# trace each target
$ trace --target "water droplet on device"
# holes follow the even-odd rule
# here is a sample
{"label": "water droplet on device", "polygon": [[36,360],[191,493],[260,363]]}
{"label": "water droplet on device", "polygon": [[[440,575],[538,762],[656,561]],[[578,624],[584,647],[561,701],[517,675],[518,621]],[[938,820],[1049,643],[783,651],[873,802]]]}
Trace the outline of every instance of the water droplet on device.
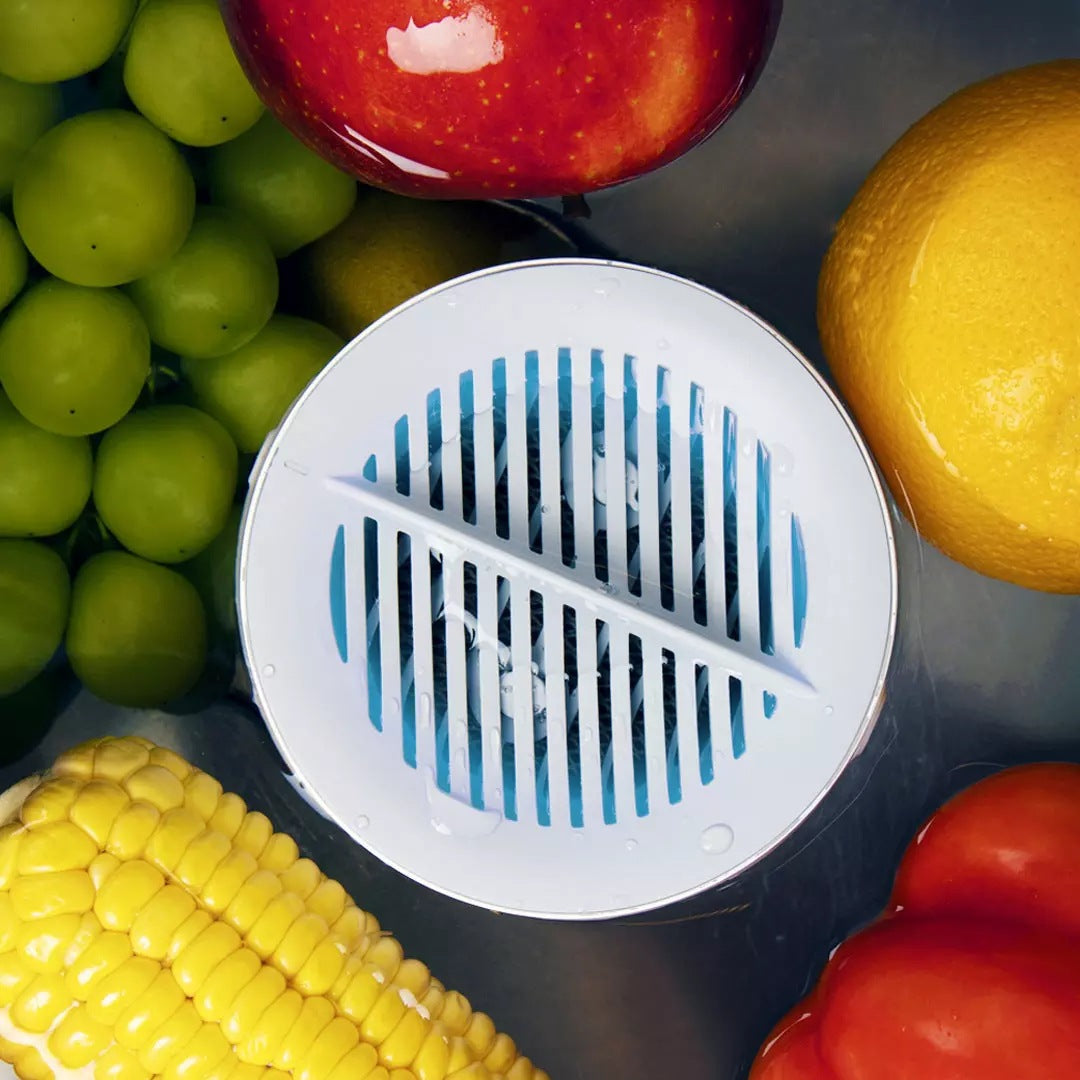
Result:
{"label": "water droplet on device", "polygon": [[386,700],[385,706],[385,710],[388,716],[392,717],[397,717],[400,713],[400,702],[395,698],[391,697]]}
{"label": "water droplet on device", "polygon": [[790,450],[785,447],[775,445],[769,448],[770,457],[777,473],[781,475],[788,475],[792,473],[794,469],[794,458]]}
{"label": "water droplet on device", "polygon": [[618,591],[616,586],[610,582],[605,582],[600,586],[600,590],[607,595],[615,595]]}
{"label": "water droplet on device", "polygon": [[748,439],[743,442],[741,446],[741,451],[744,455],[748,456],[752,454],[755,445],[753,441]]}
{"label": "water droplet on device", "polygon": [[455,723],[455,731],[459,736],[464,737],[467,735],[467,722],[463,719],[458,719]]}
{"label": "water droplet on device", "polygon": [[700,837],[700,845],[703,851],[712,854],[721,854],[727,852],[734,843],[734,833],[731,827],[725,824],[715,824],[704,829]]}
{"label": "water droplet on device", "polygon": [[489,743],[491,751],[495,756],[501,753],[502,745],[501,733],[498,730],[492,729],[489,735]]}
{"label": "water droplet on device", "polygon": [[451,293],[446,298],[446,306],[452,309],[457,307],[459,303],[459,299],[455,294]]}
{"label": "water droplet on device", "polygon": [[355,818],[354,827],[358,830],[366,829],[370,824],[370,818],[366,815],[360,815]]}
{"label": "water droplet on device", "polygon": [[262,671],[264,676],[268,677],[272,677],[275,673],[276,669],[274,665],[268,664],[263,667]]}
{"label": "water droplet on device", "polygon": [[592,742],[593,738],[592,730],[588,727],[582,727],[580,734],[581,742],[587,744]]}
{"label": "water droplet on device", "polygon": [[493,798],[496,800],[501,800],[503,795],[502,789],[496,787],[493,791]]}
{"label": "water droplet on device", "polygon": [[426,693],[421,693],[419,701],[419,725],[422,730],[426,730],[430,727],[432,720],[432,701],[430,695]]}
{"label": "water droplet on device", "polygon": [[627,852],[631,852],[635,850],[638,846],[638,842],[634,839],[626,839],[624,846]]}
{"label": "water droplet on device", "polygon": [[430,821],[432,828],[441,835],[448,836],[453,835],[452,829],[447,823],[436,817],[432,817]]}
{"label": "water droplet on device", "polygon": [[660,350],[666,350],[670,348],[670,344],[668,340],[664,339],[660,339],[657,343],[657,348]]}
{"label": "water droplet on device", "polygon": [[463,772],[466,767],[466,758],[464,749],[459,749],[456,753],[454,759],[454,764],[456,769]]}
{"label": "water droplet on device", "polygon": [[824,709],[824,713],[826,716],[830,716],[834,714],[834,709],[831,705],[827,705]]}
{"label": "water droplet on device", "polygon": [[607,277],[600,280],[594,289],[595,293],[600,296],[607,296],[617,291],[619,287],[619,279]]}

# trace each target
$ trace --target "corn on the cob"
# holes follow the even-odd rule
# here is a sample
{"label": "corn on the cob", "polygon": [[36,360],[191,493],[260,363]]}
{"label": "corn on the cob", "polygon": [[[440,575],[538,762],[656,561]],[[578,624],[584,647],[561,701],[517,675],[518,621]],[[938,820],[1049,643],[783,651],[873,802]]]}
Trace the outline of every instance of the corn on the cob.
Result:
{"label": "corn on the cob", "polygon": [[483,1013],[473,1011],[464,996],[446,991],[421,962],[405,958],[398,942],[298,851],[290,837],[274,832],[269,820],[171,751],[136,737],[96,739],[61,756],[47,776],[29,778],[2,797],[0,835],[0,1054],[23,1080],[420,1080],[548,1080]]}

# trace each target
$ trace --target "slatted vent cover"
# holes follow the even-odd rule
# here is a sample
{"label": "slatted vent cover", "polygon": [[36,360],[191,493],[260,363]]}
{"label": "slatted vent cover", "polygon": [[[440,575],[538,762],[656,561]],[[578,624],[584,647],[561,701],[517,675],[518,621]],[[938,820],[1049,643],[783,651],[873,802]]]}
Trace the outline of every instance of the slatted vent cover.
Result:
{"label": "slatted vent cover", "polygon": [[652,908],[729,877],[776,845],[810,811],[865,740],[876,714],[895,628],[895,552],[883,494],[861,441],[834,398],[798,354],[750,313],[700,286],[645,268],[588,260],[560,260],[505,267],[454,281],[397,310],[347,347],[297,403],[265,450],[253,484],[241,543],[239,599],[244,645],[259,705],[287,761],[325,810],[375,855],[434,889],[497,910],[552,917],[590,918]]}

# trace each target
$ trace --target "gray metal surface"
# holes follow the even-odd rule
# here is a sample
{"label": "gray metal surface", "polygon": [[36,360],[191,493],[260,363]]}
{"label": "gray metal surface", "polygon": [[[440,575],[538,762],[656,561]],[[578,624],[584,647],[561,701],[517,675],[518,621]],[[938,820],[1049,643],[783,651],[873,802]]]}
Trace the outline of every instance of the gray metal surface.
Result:
{"label": "gray metal surface", "polygon": [[[833,944],[881,907],[898,854],[918,823],[942,798],[999,765],[1050,757],[1080,760],[1080,666],[1074,661],[1080,629],[1080,598],[1048,597],[987,580],[950,563],[900,521],[901,625],[886,707],[869,746],[814,815],[771,859],[733,884],[674,910],[614,924],[559,925],[491,915],[430,893],[382,867],[311,810],[283,777],[259,719],[232,704],[189,718],[117,713],[83,696],[67,711],[31,761],[2,771],[9,780],[81,737],[133,729],[175,747],[270,815],[441,977],[486,1010],[557,1080],[741,1079],[762,1036],[816,975]],[[754,94],[711,142],[657,175],[593,199],[590,231],[625,258],[660,265],[725,291],[771,321],[812,358],[819,358],[813,312],[817,269],[835,222],[870,167],[904,129],[947,94],[972,80],[1019,64],[1080,53],[1080,3],[1068,0],[788,0],[773,56]]]}

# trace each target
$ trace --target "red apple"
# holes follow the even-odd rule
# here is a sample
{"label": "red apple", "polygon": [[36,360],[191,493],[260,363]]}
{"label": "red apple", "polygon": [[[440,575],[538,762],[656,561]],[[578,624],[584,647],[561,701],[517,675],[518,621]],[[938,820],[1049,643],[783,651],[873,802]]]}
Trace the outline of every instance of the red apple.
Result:
{"label": "red apple", "polygon": [[709,135],[729,115],[750,88],[770,49],[781,0],[220,0],[238,56],[265,102],[289,129],[325,157],[369,182],[408,195],[444,198],[503,198],[577,195],[633,178],[672,160]]}

